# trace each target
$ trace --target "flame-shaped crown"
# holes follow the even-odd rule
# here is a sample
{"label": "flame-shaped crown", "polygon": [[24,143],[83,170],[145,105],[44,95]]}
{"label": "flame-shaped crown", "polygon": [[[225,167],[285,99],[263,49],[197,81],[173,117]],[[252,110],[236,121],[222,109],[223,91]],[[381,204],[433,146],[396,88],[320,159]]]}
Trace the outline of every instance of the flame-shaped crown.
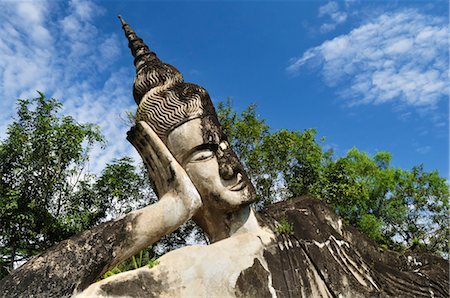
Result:
{"label": "flame-shaped crown", "polygon": [[184,82],[181,73],[173,66],[162,62],[136,34],[126,22],[119,16],[124,31],[129,43],[129,47],[134,58],[134,64],[136,68],[136,76],[134,82],[133,95],[138,107],[136,118],[137,121],[146,121],[164,141],[171,130],[189,120],[210,115],[217,118],[212,102],[206,90],[198,85]]}

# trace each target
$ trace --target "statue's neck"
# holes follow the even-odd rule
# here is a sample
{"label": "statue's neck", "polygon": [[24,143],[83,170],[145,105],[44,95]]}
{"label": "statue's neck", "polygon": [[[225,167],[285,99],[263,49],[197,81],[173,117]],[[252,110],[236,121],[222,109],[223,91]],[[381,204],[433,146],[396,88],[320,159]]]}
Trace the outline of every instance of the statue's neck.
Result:
{"label": "statue's neck", "polygon": [[212,243],[219,241],[223,239],[244,233],[253,233],[257,234],[262,230],[258,222],[254,210],[250,206],[246,206],[234,212],[225,213],[203,214],[204,218],[202,224],[203,228],[208,235],[211,242]]}

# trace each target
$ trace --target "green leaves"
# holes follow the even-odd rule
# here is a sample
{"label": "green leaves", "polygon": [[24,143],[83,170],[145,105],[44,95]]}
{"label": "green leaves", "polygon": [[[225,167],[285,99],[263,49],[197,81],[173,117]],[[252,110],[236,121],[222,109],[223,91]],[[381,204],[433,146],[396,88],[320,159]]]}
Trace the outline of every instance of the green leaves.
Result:
{"label": "green leaves", "polygon": [[411,171],[390,167],[391,155],[387,152],[380,152],[371,157],[365,153],[353,148],[343,157],[337,159],[325,169],[326,173],[323,190],[319,195],[324,198],[350,223],[358,227],[371,238],[379,242],[395,246],[397,242],[407,247],[418,246],[413,243],[420,242],[423,246],[432,251],[445,253],[449,241],[443,236],[449,233],[445,219],[448,213],[448,187],[443,179],[435,171],[428,173],[424,172],[422,166],[414,167]]}
{"label": "green leaves", "polygon": [[217,112],[225,133],[229,138],[233,148],[242,161],[255,185],[260,205],[267,205],[278,199],[281,195],[285,197],[313,193],[320,178],[322,163],[328,160],[328,152],[323,152],[321,147],[316,140],[316,132],[313,128],[302,132],[283,130],[272,133],[265,121],[258,118],[255,105],[251,105],[239,115],[231,109],[231,101],[229,100],[225,103],[219,103]]}
{"label": "green leaves", "polygon": [[[39,92],[39,97],[31,100],[18,100],[18,118],[8,126],[7,137],[0,145],[0,171],[1,175],[0,186],[0,204],[3,208],[0,214],[1,250],[2,258],[7,261],[9,269],[13,268],[16,259],[30,256],[33,252],[47,247],[67,236],[52,207],[56,199],[60,201],[68,186],[68,178],[71,165],[83,159],[80,148],[81,142],[89,136],[90,141],[100,140],[100,135],[98,131],[85,129],[69,119],[62,121],[56,115],[62,104],[53,99],[47,100],[43,94]],[[76,137],[79,143],[77,147],[67,140],[68,136]]]}
{"label": "green leaves", "polygon": [[385,239],[384,238],[382,234],[382,230],[381,230],[383,222],[378,219],[375,215],[371,214],[362,214],[360,219],[357,224],[357,227],[364,233],[371,238],[377,241],[381,242]]}
{"label": "green leaves", "polygon": [[148,248],[139,252],[137,255],[133,256],[115,267],[108,271],[103,275],[101,279],[104,279],[119,273],[140,268],[140,267],[147,266],[151,268],[158,265],[159,261],[157,257],[156,258],[152,249],[153,248]]}
{"label": "green leaves", "polygon": [[309,194],[324,200],[333,207],[340,216],[379,243],[393,248],[401,246],[414,247],[424,247],[431,251],[445,254],[448,246],[449,230],[447,221],[449,206],[449,188],[444,179],[435,171],[426,173],[420,165],[409,170],[395,168],[390,165],[392,158],[391,153],[382,151],[370,156],[354,147],[341,157],[333,157],[333,150],[324,151],[321,145],[325,138],[318,140],[314,129],[307,129],[303,131],[291,131],[284,129],[272,132],[264,120],[259,118],[256,113],[256,106],[252,105],[239,114],[232,110],[230,99],[225,103],[219,103],[218,114],[224,130],[229,137],[232,145],[243,162],[256,188],[259,200],[259,207],[294,196]]}
{"label": "green leaves", "polygon": [[0,143],[0,237],[0,252],[2,263],[2,275],[12,269],[17,261],[27,260],[33,255],[78,232],[91,227],[104,219],[108,215],[115,216],[150,203],[155,197],[152,193],[145,171],[136,169],[132,160],[128,158],[120,159],[108,165],[99,177],[86,172],[90,150],[95,146],[104,144],[104,139],[96,125],[78,123],[71,117],[58,114],[62,106],[56,99],[48,99],[40,92],[38,98],[17,101],[18,109],[17,116],[7,129],[7,138]]}
{"label": "green leaves", "polygon": [[293,225],[288,222],[286,218],[282,218],[284,219],[281,219],[276,228],[275,231],[277,235],[285,234],[286,235],[292,235],[294,234],[294,230]]}

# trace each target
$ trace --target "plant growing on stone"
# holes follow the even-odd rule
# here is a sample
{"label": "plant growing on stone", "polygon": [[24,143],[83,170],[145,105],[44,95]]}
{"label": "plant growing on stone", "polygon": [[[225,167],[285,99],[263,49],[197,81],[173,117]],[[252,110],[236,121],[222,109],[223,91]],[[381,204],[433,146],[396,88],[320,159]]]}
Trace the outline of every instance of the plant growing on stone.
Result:
{"label": "plant growing on stone", "polygon": [[294,234],[294,230],[293,225],[288,222],[287,219],[283,218],[278,224],[278,225],[275,230],[276,234],[279,235],[292,235]]}
{"label": "plant growing on stone", "polygon": [[158,265],[159,264],[159,260],[156,258],[154,257],[148,261],[147,266],[150,268],[152,268]]}

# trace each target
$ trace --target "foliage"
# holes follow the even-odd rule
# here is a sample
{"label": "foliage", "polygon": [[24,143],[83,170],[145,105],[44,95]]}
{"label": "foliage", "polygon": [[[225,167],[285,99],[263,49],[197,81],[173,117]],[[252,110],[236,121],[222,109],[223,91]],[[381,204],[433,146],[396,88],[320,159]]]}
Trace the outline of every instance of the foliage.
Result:
{"label": "foliage", "polygon": [[417,242],[430,251],[445,254],[447,250],[449,230],[447,222],[449,207],[449,190],[444,178],[440,177],[436,171],[425,172],[422,166],[416,166],[409,170],[400,169],[390,166],[391,155],[386,152],[380,152],[371,157],[365,153],[353,148],[343,157],[339,158],[323,170],[325,171],[322,191],[318,195],[326,200],[332,206],[352,225],[356,226],[370,237],[380,243],[385,243],[392,247],[398,246],[398,242],[409,247],[418,247]]}
{"label": "foliage", "polygon": [[147,266],[150,268],[152,268],[158,265],[159,264],[159,260],[156,258],[154,257],[147,262]]}
{"label": "foliage", "polygon": [[156,255],[160,256],[168,252],[187,245],[188,244],[188,240],[193,243],[206,244],[208,241],[205,234],[203,232],[191,219],[175,231],[170,234],[166,235],[153,245],[154,250]]}
{"label": "foliage", "polygon": [[[66,225],[64,219],[68,213],[67,199],[77,186],[83,169],[88,159],[88,152],[95,143],[103,141],[97,127],[90,124],[79,124],[69,116],[58,117],[56,114],[62,105],[53,99],[47,100],[43,94],[39,92],[39,97],[31,100],[18,100],[18,118],[8,127],[6,139],[0,145],[0,171],[1,175],[0,186],[0,218],[1,246],[2,261],[8,264],[9,268],[13,267],[15,261],[19,261],[32,255],[52,245],[56,242],[66,238],[74,232],[74,227]],[[91,202],[75,216],[81,216],[86,221],[85,226],[89,226],[101,216],[102,212],[96,202]],[[82,213],[90,208],[91,214],[90,218],[83,217]]]}
{"label": "foliage", "polygon": [[435,251],[448,252],[450,232],[448,224],[449,206],[449,189],[444,178],[440,177],[437,171],[425,172],[422,165],[413,167],[412,171],[404,171],[400,177],[393,191],[393,198],[403,203],[407,210],[406,215],[401,222],[397,221],[390,225],[388,232],[397,235],[411,247],[422,247],[433,252]]}
{"label": "foliage", "polygon": [[329,162],[331,151],[323,152],[321,146],[316,140],[316,130],[308,129],[302,132],[283,129],[271,134],[269,127],[264,120],[257,117],[255,105],[251,105],[240,114],[232,110],[230,99],[225,103],[221,102],[218,106],[218,116],[225,132],[229,138],[231,144],[245,166],[255,186],[260,205],[264,206],[283,198],[311,193],[316,189],[321,178],[321,169],[323,163]]}
{"label": "foliage", "polygon": [[151,268],[159,264],[159,260],[157,258],[154,254],[153,249],[150,247],[139,252],[137,255],[133,256],[120,264],[111,269],[104,274],[103,273],[102,280],[116,274],[127,271],[137,269],[144,266]]}
{"label": "foliage", "polygon": [[282,219],[281,219],[276,228],[275,231],[277,235],[285,234],[286,235],[293,235],[294,231],[292,224],[291,224],[284,218]]}
{"label": "foliage", "polygon": [[78,232],[89,228],[110,216],[114,216],[146,205],[154,200],[145,170],[137,170],[129,158],[123,158],[108,164],[99,177],[85,171],[89,158],[89,152],[94,145],[103,143],[103,139],[97,127],[91,124],[79,124],[72,117],[57,115],[62,106],[57,100],[45,98],[41,92],[38,97],[30,100],[18,100],[18,116],[8,127],[6,139],[0,142],[0,253],[1,277],[9,273],[15,266],[60,241]]}
{"label": "foliage", "polygon": [[355,148],[349,150],[345,156],[335,157],[332,150],[324,151],[321,144],[325,139],[316,140],[316,130],[292,131],[283,129],[273,132],[264,120],[257,117],[255,105],[251,105],[240,114],[233,111],[230,100],[218,104],[218,116],[225,132],[230,137],[230,142],[247,169],[251,179],[254,182],[259,200],[257,207],[266,206],[272,202],[306,194],[312,195],[325,201],[341,216],[348,222],[382,245],[395,249],[403,247],[422,248],[445,255],[448,247],[449,231],[447,219],[449,210],[449,188],[444,179],[436,171],[425,172],[422,166],[416,166],[409,170],[395,168],[390,165],[393,156],[387,152],[379,152],[372,156]]}

